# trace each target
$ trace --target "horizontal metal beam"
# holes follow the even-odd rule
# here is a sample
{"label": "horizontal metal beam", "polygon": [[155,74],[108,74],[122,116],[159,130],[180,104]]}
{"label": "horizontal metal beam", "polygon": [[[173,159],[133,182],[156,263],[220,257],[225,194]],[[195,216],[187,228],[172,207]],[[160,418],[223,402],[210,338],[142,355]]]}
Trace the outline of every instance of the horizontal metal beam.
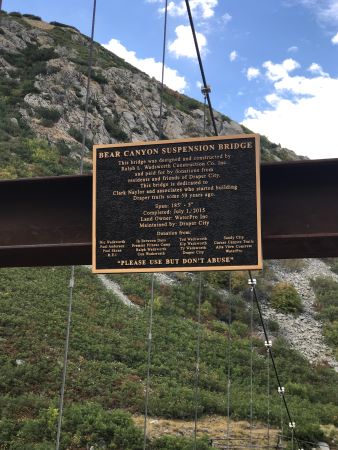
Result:
{"label": "horizontal metal beam", "polygon": [[[0,229],[0,267],[91,264],[91,237],[92,179],[91,175],[24,179],[0,181],[1,214]],[[323,257],[331,257],[338,256],[338,159],[330,160],[301,161],[270,164],[263,164],[261,169],[263,254],[265,259]]]}

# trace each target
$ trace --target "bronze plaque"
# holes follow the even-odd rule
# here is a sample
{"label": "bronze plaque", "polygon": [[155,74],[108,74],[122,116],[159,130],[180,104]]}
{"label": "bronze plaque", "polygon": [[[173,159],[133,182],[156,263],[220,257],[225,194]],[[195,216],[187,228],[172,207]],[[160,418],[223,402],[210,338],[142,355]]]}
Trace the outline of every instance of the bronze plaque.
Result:
{"label": "bronze plaque", "polygon": [[93,159],[93,272],[98,273],[223,270],[260,269],[262,265],[260,213],[259,144],[259,135],[226,136],[107,145],[95,145]]}

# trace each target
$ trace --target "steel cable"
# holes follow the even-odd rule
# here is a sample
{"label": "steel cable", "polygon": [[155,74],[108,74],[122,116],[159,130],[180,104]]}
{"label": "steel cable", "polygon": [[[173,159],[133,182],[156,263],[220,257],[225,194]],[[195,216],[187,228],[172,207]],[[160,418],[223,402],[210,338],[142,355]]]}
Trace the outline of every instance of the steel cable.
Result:
{"label": "steel cable", "polygon": [[[67,320],[66,336],[65,343],[63,365],[62,381],[60,394],[59,407],[59,411],[57,427],[56,446],[56,450],[59,450],[62,430],[62,424],[64,405],[65,390],[68,365],[68,359],[70,336],[72,313],[73,293],[75,282],[75,266],[71,266],[71,272],[69,284],[69,296]],[[93,9],[92,16],[91,33],[88,59],[87,82],[86,90],[85,111],[82,140],[79,171],[82,176],[83,172],[83,165],[84,153],[87,129],[87,124],[88,110],[90,95],[90,82],[92,69],[93,59],[94,34],[95,30],[96,10],[97,0],[93,0]]]}
{"label": "steel cable", "polygon": [[[152,338],[153,316],[154,290],[155,273],[152,274],[151,287],[150,312],[149,315],[148,338],[147,372],[147,376],[145,396],[145,410],[144,423],[143,450],[147,449],[146,448],[147,442],[147,427],[148,415],[149,399],[150,377],[151,356],[152,346]],[[158,134],[160,141],[163,135],[162,131],[163,125],[163,102],[164,86],[165,64],[166,50],[167,28],[168,6],[168,0],[166,0],[165,4],[164,19],[164,31],[163,35],[162,58],[161,84],[160,99],[160,109],[158,127]]]}
{"label": "steel cable", "polygon": [[228,306],[229,309],[228,314],[228,342],[227,361],[228,365],[227,370],[227,424],[227,441],[228,449],[230,446],[230,437],[231,431],[230,416],[231,394],[231,349],[232,339],[231,332],[232,310],[232,274],[230,271],[229,281],[229,285]]}
{"label": "steel cable", "polygon": [[210,97],[209,92],[209,87],[207,84],[206,78],[204,70],[200,52],[198,44],[197,39],[195,28],[191,12],[190,3],[189,5],[189,0],[185,0],[187,10],[189,18],[190,26],[192,31],[195,48],[199,64],[201,74],[204,88],[206,92],[206,96],[209,108],[211,119],[213,126],[215,135],[217,136],[218,132],[216,123],[213,111]]}
{"label": "steel cable", "polygon": [[152,351],[152,339],[153,317],[154,290],[155,275],[153,272],[151,280],[151,295],[149,309],[148,335],[148,340],[147,363],[147,375],[146,380],[145,401],[145,405],[144,428],[144,435],[143,450],[147,449],[146,448],[147,440],[147,426],[148,414],[149,400],[150,378],[151,355]]}
{"label": "steel cable", "polygon": [[253,286],[251,286],[251,290],[250,311],[250,445],[252,448],[253,442],[253,313],[254,301]]}
{"label": "steel cable", "polygon": [[162,61],[161,82],[160,104],[160,112],[159,116],[158,133],[159,139],[161,140],[163,136],[163,125],[162,121],[163,117],[163,106],[164,84],[164,77],[165,67],[166,51],[167,29],[168,6],[168,0],[166,0],[165,4],[164,19],[164,27],[163,40]]}
{"label": "steel cable", "polygon": [[195,383],[195,406],[194,429],[194,450],[198,449],[197,448],[197,427],[198,417],[199,395],[200,368],[200,352],[201,330],[201,309],[202,287],[202,274],[203,273],[199,272],[199,282],[198,293],[197,326],[196,351],[196,360]]}

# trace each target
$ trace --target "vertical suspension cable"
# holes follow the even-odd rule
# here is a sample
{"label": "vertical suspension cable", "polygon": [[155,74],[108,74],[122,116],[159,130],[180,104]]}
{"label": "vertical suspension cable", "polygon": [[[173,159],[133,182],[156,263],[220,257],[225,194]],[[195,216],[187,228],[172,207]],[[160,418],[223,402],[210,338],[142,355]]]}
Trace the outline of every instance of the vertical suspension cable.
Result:
{"label": "vertical suspension cable", "polygon": [[280,444],[281,442],[281,446],[283,449],[283,437],[284,433],[283,426],[283,399],[282,392],[280,392],[280,419],[281,435],[281,439]]}
{"label": "vertical suspension cable", "polygon": [[209,86],[207,85],[206,78],[201,57],[199,48],[195,29],[190,7],[189,0],[185,0],[187,10],[191,29],[192,31],[195,48],[199,64],[201,74],[204,87],[206,90],[206,95],[209,108],[215,135],[217,136],[218,134],[217,126],[212,108],[211,102],[209,94],[210,90]]}
{"label": "vertical suspension cable", "polygon": [[[75,265],[71,266],[71,271],[69,283],[69,296],[67,320],[66,337],[65,341],[63,365],[62,381],[61,385],[59,405],[59,411],[57,427],[56,446],[56,450],[59,450],[61,437],[65,390],[68,365],[68,359],[70,336],[72,313],[73,293],[75,282]],[[93,60],[93,54],[94,38],[96,14],[96,8],[97,0],[93,0],[93,8],[91,28],[91,33],[89,50],[88,61],[87,79],[84,122],[83,126],[82,143],[80,158],[80,163],[79,172],[82,176],[83,170],[83,164],[85,144],[87,129],[88,108],[90,96],[90,83]]]}
{"label": "vertical suspension cable", "polygon": [[198,300],[197,319],[197,327],[196,350],[196,360],[195,383],[195,406],[194,429],[194,450],[198,449],[197,448],[197,427],[198,417],[199,395],[200,368],[200,352],[201,330],[201,308],[202,286],[202,274],[200,271],[199,274]]}
{"label": "vertical suspension cable", "polygon": [[153,314],[154,292],[154,285],[155,275],[153,272],[151,280],[151,295],[149,309],[149,315],[148,336],[148,340],[147,363],[147,376],[146,381],[145,400],[145,404],[144,427],[144,435],[143,450],[146,450],[147,432],[148,409],[149,403],[149,399],[150,377],[151,355],[152,347],[152,338],[153,318]]}
{"label": "vertical suspension cable", "polygon": [[166,48],[167,32],[167,28],[168,6],[168,0],[165,1],[164,23],[163,43],[162,60],[161,84],[160,103],[160,112],[159,116],[158,133],[159,138],[161,141],[163,134],[162,127],[163,105],[164,83],[165,62],[166,56]]}
{"label": "vertical suspension cable", "polygon": [[[270,362],[269,347],[267,347],[267,352],[266,356],[267,364],[267,427],[267,446],[269,450],[270,448]],[[270,345],[270,343],[267,344]]]}
{"label": "vertical suspension cable", "polygon": [[59,408],[58,423],[57,427],[56,450],[59,450],[61,434],[63,413],[64,401],[65,388],[67,372],[68,362],[68,357],[70,334],[71,325],[72,307],[73,294],[74,284],[74,276],[75,268],[73,265],[71,268],[71,273],[69,285],[69,301],[68,306],[67,325],[64,352],[63,369],[61,391],[60,395]]}
{"label": "vertical suspension cable", "polygon": [[252,449],[253,443],[253,313],[254,301],[253,286],[251,286],[251,290],[250,311],[250,446]]}
{"label": "vertical suspension cable", "polygon": [[203,116],[203,131],[205,137],[206,134],[206,104],[207,98],[206,100],[206,96],[204,93],[204,99]]}
{"label": "vertical suspension cable", "polygon": [[[147,376],[145,396],[145,405],[143,450],[145,450],[147,445],[147,429],[148,415],[149,399],[150,377],[151,356],[152,346],[152,338],[153,316],[154,290],[155,275],[153,272],[151,282],[151,289],[150,310],[149,314],[148,337],[148,344],[147,367]],[[162,138],[163,105],[164,83],[165,62],[166,50],[167,23],[168,11],[168,0],[165,3],[164,26],[162,56],[161,88],[160,95],[160,110],[158,128],[158,134],[160,141]]]}
{"label": "vertical suspension cable", "polygon": [[85,110],[83,128],[82,141],[81,150],[80,173],[81,175],[83,172],[83,163],[85,148],[87,131],[88,113],[89,102],[90,94],[90,87],[92,72],[93,59],[94,35],[95,31],[96,11],[96,6],[97,0],[93,0],[93,6],[92,21],[90,43],[89,48],[89,52],[87,72],[87,84],[86,89]]}
{"label": "vertical suspension cable", "polygon": [[228,306],[229,310],[228,311],[228,342],[227,361],[228,365],[227,372],[227,448],[230,449],[230,435],[231,431],[230,422],[230,416],[231,394],[231,342],[232,338],[231,333],[232,311],[232,274],[230,271],[229,281],[229,285]]}

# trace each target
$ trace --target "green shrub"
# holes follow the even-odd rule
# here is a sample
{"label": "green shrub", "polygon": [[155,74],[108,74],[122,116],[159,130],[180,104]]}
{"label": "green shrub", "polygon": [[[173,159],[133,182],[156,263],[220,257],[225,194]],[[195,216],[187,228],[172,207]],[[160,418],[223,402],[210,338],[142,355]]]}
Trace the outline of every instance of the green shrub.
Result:
{"label": "green shrub", "polygon": [[23,17],[33,20],[40,21],[42,20],[41,17],[31,14],[23,14]]}
{"label": "green shrub", "polygon": [[271,304],[277,311],[285,313],[300,313],[302,310],[302,304],[301,299],[294,286],[285,282],[280,282],[282,283],[278,283],[273,287],[271,295]]}
{"label": "green shrub", "polygon": [[127,142],[129,139],[128,135],[119,127],[117,118],[113,119],[110,117],[105,117],[104,120],[104,124],[106,129],[110,135],[118,141]]}
{"label": "green shrub", "polygon": [[[68,134],[74,138],[75,140],[81,144],[82,144],[83,137],[82,133],[79,129],[72,127],[68,130]],[[87,148],[91,149],[93,144],[92,141],[87,138],[85,140],[85,144]]]}
{"label": "green shrub", "polygon": [[330,268],[334,273],[338,274],[338,258],[327,258],[323,260],[325,261],[324,262],[329,265]]}
{"label": "green shrub", "polygon": [[74,30],[78,32],[80,31],[75,27],[67,24],[65,24],[57,21],[53,21],[51,22],[50,23],[50,24],[55,26],[63,28],[63,27],[65,28],[69,28]]}
{"label": "green shrub", "polygon": [[281,265],[285,271],[286,270],[288,272],[298,272],[302,271],[305,267],[305,261],[302,259],[286,259],[281,261]]}
{"label": "green shrub", "polygon": [[231,274],[231,286],[232,292],[236,294],[237,293],[241,292],[248,288],[248,276],[247,272],[241,271],[236,271]]}
{"label": "green shrub", "polygon": [[41,120],[41,124],[46,127],[51,127],[56,123],[58,122],[61,117],[61,115],[59,111],[55,109],[51,109],[43,107],[40,107],[36,109],[36,113]]}
{"label": "green shrub", "polygon": [[22,16],[23,15],[19,12],[11,12],[7,15],[14,17],[16,17],[21,18]]}
{"label": "green shrub", "polygon": [[152,442],[150,446],[150,450],[190,450],[194,448],[197,450],[207,450],[212,448],[208,441],[208,438],[197,439],[196,447],[194,447],[194,441],[191,439],[183,437],[168,436],[164,436],[157,439]]}
{"label": "green shrub", "polygon": [[107,78],[99,71],[95,71],[93,70],[91,74],[91,79],[99,84],[107,84],[108,82]]}

